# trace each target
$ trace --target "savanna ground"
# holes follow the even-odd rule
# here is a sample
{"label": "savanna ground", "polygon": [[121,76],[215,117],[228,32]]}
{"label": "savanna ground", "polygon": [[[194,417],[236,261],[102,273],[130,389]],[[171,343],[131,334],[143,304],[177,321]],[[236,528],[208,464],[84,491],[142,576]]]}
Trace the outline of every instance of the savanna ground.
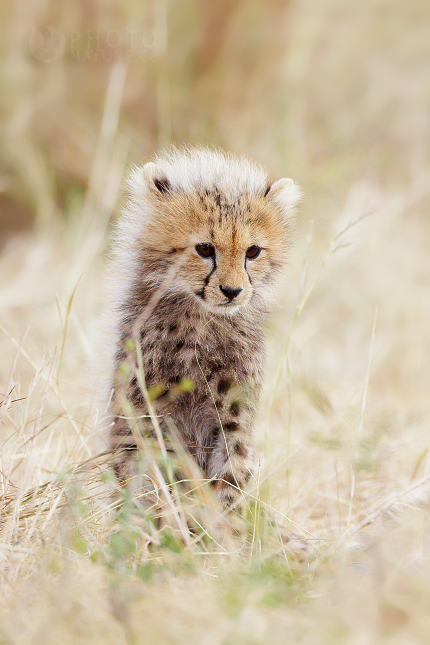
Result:
{"label": "savanna ground", "polygon": [[[356,2],[296,0],[268,3],[223,1],[205,5],[195,2],[54,3],[6,2],[0,8],[2,59],[0,82],[1,137],[0,176],[1,249],[0,264],[0,393],[2,510],[0,532],[0,639],[2,643],[201,643],[207,645],[282,643],[428,643],[430,630],[429,519],[426,504],[416,503],[430,475],[429,439],[430,249],[429,188],[430,47],[427,0]],[[148,446],[145,459],[170,509],[163,530],[147,521],[144,509],[122,494],[121,506],[108,493],[116,486],[89,447],[96,421],[92,368],[95,364],[104,257],[112,224],[119,211],[121,182],[127,164],[146,161],[150,153],[170,142],[216,144],[266,164],[273,179],[291,175],[304,189],[289,269],[281,281],[275,311],[268,329],[268,368],[257,431],[260,461],[240,539],[216,543],[210,527],[214,512],[205,486],[182,495],[173,491],[162,456]],[[303,561],[294,557],[281,540],[280,525],[313,543],[315,553]],[[50,42],[44,24],[58,28]],[[191,516],[195,533],[185,530]]]}

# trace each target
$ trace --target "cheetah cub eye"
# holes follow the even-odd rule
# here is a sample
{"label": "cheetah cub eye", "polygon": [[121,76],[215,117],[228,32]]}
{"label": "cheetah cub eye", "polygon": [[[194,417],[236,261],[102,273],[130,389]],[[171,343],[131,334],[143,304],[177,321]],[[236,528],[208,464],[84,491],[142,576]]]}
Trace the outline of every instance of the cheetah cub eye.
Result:
{"label": "cheetah cub eye", "polygon": [[206,258],[214,257],[215,255],[215,250],[213,246],[210,244],[204,243],[202,244],[196,244],[195,248],[197,252],[201,257]]}
{"label": "cheetah cub eye", "polygon": [[246,258],[252,260],[256,259],[260,254],[261,252],[261,248],[257,246],[252,246],[247,249],[246,254]]}

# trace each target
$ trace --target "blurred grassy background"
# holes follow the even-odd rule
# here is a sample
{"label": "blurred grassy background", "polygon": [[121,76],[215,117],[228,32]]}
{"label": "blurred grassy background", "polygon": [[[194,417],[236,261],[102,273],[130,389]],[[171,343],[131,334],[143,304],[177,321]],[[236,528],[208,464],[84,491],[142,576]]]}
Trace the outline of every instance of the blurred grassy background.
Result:
{"label": "blurred grassy background", "polygon": [[42,224],[73,217],[91,187],[102,195],[110,184],[107,169],[94,166],[146,160],[149,154],[170,142],[214,144],[248,155],[266,164],[275,177],[287,170],[305,187],[307,198],[306,212],[329,214],[342,207],[352,182],[368,177],[382,189],[395,193],[423,172],[428,161],[429,62],[428,5],[425,0],[407,3],[393,0],[357,3],[327,0],[323,2],[278,0],[270,3],[227,0],[211,3],[190,1],[126,2],[19,2],[2,4],[1,135],[2,218],[9,228],[38,221]]}
{"label": "blurred grassy background", "polygon": [[[372,535],[372,546],[359,557],[343,552],[339,541],[398,488],[412,486],[429,475],[430,226],[429,207],[430,167],[430,9],[427,0],[315,1],[201,0],[32,2],[19,0],[0,4],[0,352],[1,481],[5,503],[1,526],[0,642],[190,643],[427,643],[429,630],[429,547],[423,536],[430,520],[425,510]],[[107,577],[104,555],[112,520],[102,511],[59,510],[65,467],[89,458],[88,440],[95,428],[88,380],[94,355],[103,261],[112,222],[119,213],[123,172],[130,163],[144,163],[153,152],[171,143],[214,144],[265,164],[273,179],[290,175],[304,189],[291,261],[268,332],[269,362],[257,437],[261,458],[261,495],[265,502],[317,537],[321,548],[339,547],[313,568],[284,559],[282,546],[258,542],[246,563],[236,551],[215,563],[191,552],[164,551],[157,561],[142,550],[143,570],[107,562],[117,577]],[[280,366],[295,308],[329,247],[288,347],[287,361]],[[366,213],[373,213],[343,235],[334,254],[333,235]],[[60,481],[37,494],[24,492],[60,474]],[[64,540],[64,529],[72,524],[80,539]]]}

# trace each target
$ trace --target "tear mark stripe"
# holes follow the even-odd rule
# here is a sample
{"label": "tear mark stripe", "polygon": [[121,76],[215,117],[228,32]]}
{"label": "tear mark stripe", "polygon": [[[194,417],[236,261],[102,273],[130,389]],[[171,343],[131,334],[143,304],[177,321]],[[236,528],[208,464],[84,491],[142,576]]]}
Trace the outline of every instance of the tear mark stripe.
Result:
{"label": "tear mark stripe", "polygon": [[214,256],[213,261],[213,267],[209,273],[205,278],[204,281],[204,285],[201,290],[195,293],[204,300],[205,298],[205,289],[209,282],[212,275],[216,269],[217,268],[216,264],[216,260]]}

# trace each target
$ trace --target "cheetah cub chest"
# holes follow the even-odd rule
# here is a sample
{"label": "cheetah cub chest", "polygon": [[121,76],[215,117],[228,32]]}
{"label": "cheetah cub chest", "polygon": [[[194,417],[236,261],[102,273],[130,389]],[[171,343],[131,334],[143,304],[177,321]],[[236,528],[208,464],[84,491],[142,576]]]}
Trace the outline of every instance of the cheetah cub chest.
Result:
{"label": "cheetah cub chest", "polygon": [[[264,347],[262,328],[270,303],[275,275],[287,259],[291,220],[300,192],[291,179],[281,179],[270,185],[263,170],[245,159],[206,149],[171,150],[158,156],[154,162],[133,170],[129,179],[130,196],[119,225],[112,255],[110,278],[114,348],[109,374],[111,394],[109,444],[115,455],[115,470],[121,482],[133,476],[133,455],[138,448],[135,429],[124,411],[124,401],[128,401],[135,413],[143,417],[148,414],[148,406],[137,373],[138,358],[161,430],[167,440],[173,424],[186,451],[194,457],[204,477],[210,480],[221,503],[232,507],[252,476],[254,457],[252,434],[264,368]],[[130,338],[133,349],[133,364],[125,377],[120,367],[130,360]],[[148,420],[148,433],[154,432]]]}

